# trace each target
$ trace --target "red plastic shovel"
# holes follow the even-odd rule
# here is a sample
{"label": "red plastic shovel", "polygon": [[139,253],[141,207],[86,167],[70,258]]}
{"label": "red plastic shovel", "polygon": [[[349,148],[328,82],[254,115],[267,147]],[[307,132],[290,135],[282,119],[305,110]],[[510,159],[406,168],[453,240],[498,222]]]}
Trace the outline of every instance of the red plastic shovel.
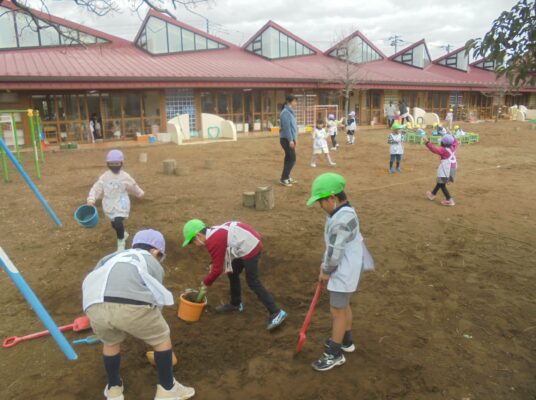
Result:
{"label": "red plastic shovel", "polygon": [[305,343],[306,339],[306,332],[310,323],[312,315],[316,307],[322,288],[322,282],[319,280],[316,290],[315,294],[312,301],[305,319],[299,333],[299,337],[295,352],[297,354],[301,351]]}
{"label": "red plastic shovel", "polygon": [[[28,335],[22,337],[14,336],[6,338],[3,342],[2,346],[5,348],[9,348],[14,346],[20,342],[30,340],[49,335],[51,333],[47,330]],[[71,324],[59,327],[59,331],[63,332],[72,330],[76,332],[85,330],[90,329],[90,321],[87,316],[83,316],[75,319],[73,323]]]}

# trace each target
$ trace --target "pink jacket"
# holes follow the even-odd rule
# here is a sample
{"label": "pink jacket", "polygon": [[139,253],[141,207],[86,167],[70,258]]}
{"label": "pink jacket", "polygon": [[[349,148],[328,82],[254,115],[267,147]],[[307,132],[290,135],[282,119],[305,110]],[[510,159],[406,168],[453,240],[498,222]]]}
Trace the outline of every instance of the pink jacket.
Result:
{"label": "pink jacket", "polygon": [[[448,159],[451,155],[447,150],[447,148],[441,146],[437,146],[433,144],[429,141],[426,145],[430,151],[440,156],[441,160]],[[456,153],[459,143],[457,139],[455,137],[454,143],[450,146],[450,150],[454,153]],[[458,163],[455,162],[451,163],[451,168],[457,168],[457,164]]]}

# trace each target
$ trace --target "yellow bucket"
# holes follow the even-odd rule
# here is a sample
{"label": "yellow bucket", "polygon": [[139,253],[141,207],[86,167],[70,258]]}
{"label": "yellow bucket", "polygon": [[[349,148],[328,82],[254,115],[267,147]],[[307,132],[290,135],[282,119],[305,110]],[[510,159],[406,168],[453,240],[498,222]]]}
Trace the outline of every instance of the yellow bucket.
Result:
{"label": "yellow bucket", "polygon": [[203,310],[207,303],[207,300],[205,296],[203,303],[192,302],[186,298],[191,296],[195,297],[197,294],[197,292],[187,292],[180,295],[178,311],[178,317],[184,321],[191,322],[195,322],[199,320],[203,311]]}

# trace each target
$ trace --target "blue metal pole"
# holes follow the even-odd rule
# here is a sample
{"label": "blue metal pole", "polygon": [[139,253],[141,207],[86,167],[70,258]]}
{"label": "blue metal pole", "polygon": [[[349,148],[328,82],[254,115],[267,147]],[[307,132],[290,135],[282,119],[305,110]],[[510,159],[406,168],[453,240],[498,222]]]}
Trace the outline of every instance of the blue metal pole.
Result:
{"label": "blue metal pole", "polygon": [[16,158],[12,153],[8,147],[0,137],[0,146],[5,152],[24,179],[46,210],[50,216],[58,226],[62,226],[61,222],[54,212],[50,207],[33,182]]}
{"label": "blue metal pole", "polygon": [[62,351],[69,360],[76,360],[78,357],[76,353],[70,344],[61,332],[35,294],[26,282],[2,248],[0,246],[0,264],[15,284],[21,293],[31,306],[45,326],[50,332],[52,336]]}

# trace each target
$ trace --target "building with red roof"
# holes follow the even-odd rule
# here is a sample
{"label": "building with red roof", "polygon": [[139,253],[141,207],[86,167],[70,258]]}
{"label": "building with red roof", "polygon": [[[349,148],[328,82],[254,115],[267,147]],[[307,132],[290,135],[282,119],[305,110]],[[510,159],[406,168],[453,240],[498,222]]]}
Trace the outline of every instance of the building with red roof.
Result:
{"label": "building with red roof", "polygon": [[[190,131],[201,130],[200,113],[213,113],[235,122],[238,131],[266,130],[277,125],[279,112],[287,93],[292,93],[299,98],[298,121],[300,125],[312,124],[315,117],[310,109],[316,105],[338,105],[342,110],[345,102],[340,90],[349,81],[352,88],[347,107],[355,112],[361,124],[384,124],[384,105],[404,99],[409,107],[418,106],[443,117],[449,108],[455,108],[460,118],[470,111],[480,118],[490,118],[494,112],[493,98],[485,94],[504,89],[506,82],[495,78],[492,65],[483,59],[471,64],[461,48],[432,61],[424,39],[388,57],[358,30],[324,52],[270,20],[241,47],[152,10],[147,14],[133,42],[34,10],[39,26],[7,0],[0,5],[0,109],[38,109],[48,138],[51,142],[86,141],[90,116],[94,114],[101,120],[105,140],[116,136],[131,137],[156,130],[165,133],[167,120],[181,114],[190,114]],[[536,88],[525,88],[514,97],[505,97],[505,105],[535,103]]]}

